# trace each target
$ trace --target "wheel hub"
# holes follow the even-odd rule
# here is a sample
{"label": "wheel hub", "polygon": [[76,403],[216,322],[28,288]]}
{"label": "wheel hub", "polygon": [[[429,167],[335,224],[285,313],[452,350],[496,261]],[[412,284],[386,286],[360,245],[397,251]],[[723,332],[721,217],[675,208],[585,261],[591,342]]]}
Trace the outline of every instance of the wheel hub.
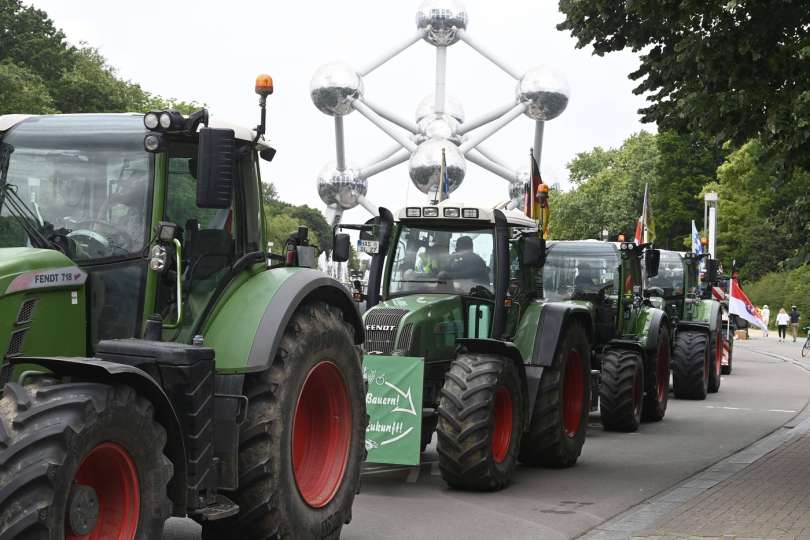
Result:
{"label": "wheel hub", "polygon": [[69,496],[67,509],[68,511],[68,523],[72,534],[79,536],[86,536],[95,528],[99,515],[99,501],[97,493],[91,486],[78,484],[74,484]]}
{"label": "wheel hub", "polygon": [[512,399],[511,394],[508,388],[504,386],[499,386],[496,392],[493,414],[492,439],[491,443],[493,459],[497,463],[501,463],[506,460],[510,445],[513,426],[513,420]]}

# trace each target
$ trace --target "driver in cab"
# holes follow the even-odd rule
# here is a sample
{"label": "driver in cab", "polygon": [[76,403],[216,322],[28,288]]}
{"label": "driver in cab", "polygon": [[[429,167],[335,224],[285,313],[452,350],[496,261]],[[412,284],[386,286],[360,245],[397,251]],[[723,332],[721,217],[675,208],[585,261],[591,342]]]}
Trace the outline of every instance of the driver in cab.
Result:
{"label": "driver in cab", "polygon": [[449,272],[449,276],[454,279],[469,279],[485,283],[489,283],[489,273],[485,261],[479,255],[474,252],[473,239],[468,236],[461,236],[456,240],[455,253],[451,256]]}

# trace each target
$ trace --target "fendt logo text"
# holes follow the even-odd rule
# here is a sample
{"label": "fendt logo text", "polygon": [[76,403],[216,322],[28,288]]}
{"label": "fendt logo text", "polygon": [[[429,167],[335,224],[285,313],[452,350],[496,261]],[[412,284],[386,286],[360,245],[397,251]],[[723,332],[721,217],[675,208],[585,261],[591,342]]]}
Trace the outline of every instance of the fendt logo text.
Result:
{"label": "fendt logo text", "polygon": [[369,331],[390,331],[395,329],[397,327],[394,325],[366,325],[366,330]]}

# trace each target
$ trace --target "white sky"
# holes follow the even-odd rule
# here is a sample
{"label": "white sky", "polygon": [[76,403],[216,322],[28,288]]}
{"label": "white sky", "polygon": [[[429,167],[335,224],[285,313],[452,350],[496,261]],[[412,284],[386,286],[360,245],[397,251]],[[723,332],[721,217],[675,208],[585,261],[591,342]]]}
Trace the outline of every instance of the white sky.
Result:
{"label": "white sky", "polygon": [[[421,0],[322,0],[225,2],[218,0],[179,1],[31,0],[34,5],[46,11],[73,44],[84,41],[98,48],[123,77],[139,83],[145,90],[164,96],[207,103],[211,114],[250,126],[258,123],[258,108],[252,82],[261,71],[272,74],[276,89],[269,101],[269,138],[278,151],[274,162],[263,166],[263,179],[275,183],[284,201],[324,208],[316,192],[316,176],[323,165],[334,158],[333,120],[316,109],[309,98],[310,78],[318,66],[337,59],[359,68],[415,32],[414,16]],[[567,184],[566,164],[578,152],[619,145],[627,136],[643,128],[654,132],[655,126],[641,124],[636,110],[645,105],[643,97],[634,95],[627,74],[638,67],[637,55],[624,51],[600,58],[591,55],[590,49],[575,49],[573,37],[554,28],[563,18],[553,0],[466,0],[469,35],[520,71],[537,64],[550,64],[566,77],[573,93],[566,112],[546,125],[541,167],[545,182]],[[434,90],[435,48],[421,41],[364,79],[368,99],[412,120],[418,100]],[[447,93],[461,99],[468,120],[513,100],[515,81],[462,43],[448,49]],[[368,199],[393,209],[426,199],[411,183],[405,163],[369,179]],[[347,156],[352,164],[363,166],[391,144],[392,140],[355,111],[345,119]],[[527,168],[534,123],[523,115],[485,143],[513,168]],[[507,182],[468,162],[465,182],[451,197],[472,204],[490,205],[507,198]],[[360,207],[344,213],[344,222],[364,221],[369,215]]]}

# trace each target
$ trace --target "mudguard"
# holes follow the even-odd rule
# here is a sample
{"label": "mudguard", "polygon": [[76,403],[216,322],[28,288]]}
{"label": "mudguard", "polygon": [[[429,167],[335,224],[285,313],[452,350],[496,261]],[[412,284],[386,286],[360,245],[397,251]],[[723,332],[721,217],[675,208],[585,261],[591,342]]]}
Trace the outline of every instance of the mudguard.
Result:
{"label": "mudguard", "polygon": [[59,376],[73,376],[89,381],[96,381],[108,384],[112,382],[128,386],[152,402],[155,409],[155,419],[166,429],[167,437],[165,452],[174,464],[174,476],[168,487],[168,494],[174,505],[173,515],[185,516],[187,508],[186,491],[186,455],[182,427],[171,402],[159,384],[148,374],[142,370],[129,365],[109,362],[93,358],[37,357],[15,357],[8,359],[9,365],[29,364],[38,365]]}
{"label": "mudguard", "polygon": [[557,352],[560,340],[565,324],[572,318],[587,320],[584,326],[589,338],[592,342],[595,329],[593,320],[587,308],[575,304],[550,302],[543,305],[536,333],[534,339],[533,355],[529,362],[533,365],[547,367],[551,366]]}
{"label": "mudguard", "polygon": [[657,340],[660,329],[662,325],[669,328],[669,321],[665,311],[656,308],[649,311],[651,315],[649,324],[643,344],[643,348],[648,352],[656,351],[658,345]]}
{"label": "mudguard", "polygon": [[256,372],[265,370],[270,362],[275,357],[283,337],[284,332],[289,322],[301,304],[310,302],[321,301],[337,306],[343,313],[345,319],[355,329],[355,344],[364,342],[364,330],[360,314],[348,290],[333,279],[316,270],[301,269],[283,282],[268,304],[260,321],[254,337],[245,368],[246,372]]}
{"label": "mudguard", "polygon": [[706,334],[710,333],[710,327],[708,323],[703,321],[678,321],[677,327],[679,331],[685,330],[698,331],[708,333]]}
{"label": "mudguard", "polygon": [[[534,392],[530,392],[529,381],[527,381],[526,367],[524,364],[521,353],[515,345],[510,342],[492,339],[460,339],[456,341],[460,348],[466,349],[467,352],[496,355],[507,357],[514,363],[520,376],[521,380],[522,389],[527,399],[524,400],[525,406],[525,418],[530,418],[530,412],[533,406],[536,393],[536,387]],[[539,388],[539,376],[536,381]]]}

